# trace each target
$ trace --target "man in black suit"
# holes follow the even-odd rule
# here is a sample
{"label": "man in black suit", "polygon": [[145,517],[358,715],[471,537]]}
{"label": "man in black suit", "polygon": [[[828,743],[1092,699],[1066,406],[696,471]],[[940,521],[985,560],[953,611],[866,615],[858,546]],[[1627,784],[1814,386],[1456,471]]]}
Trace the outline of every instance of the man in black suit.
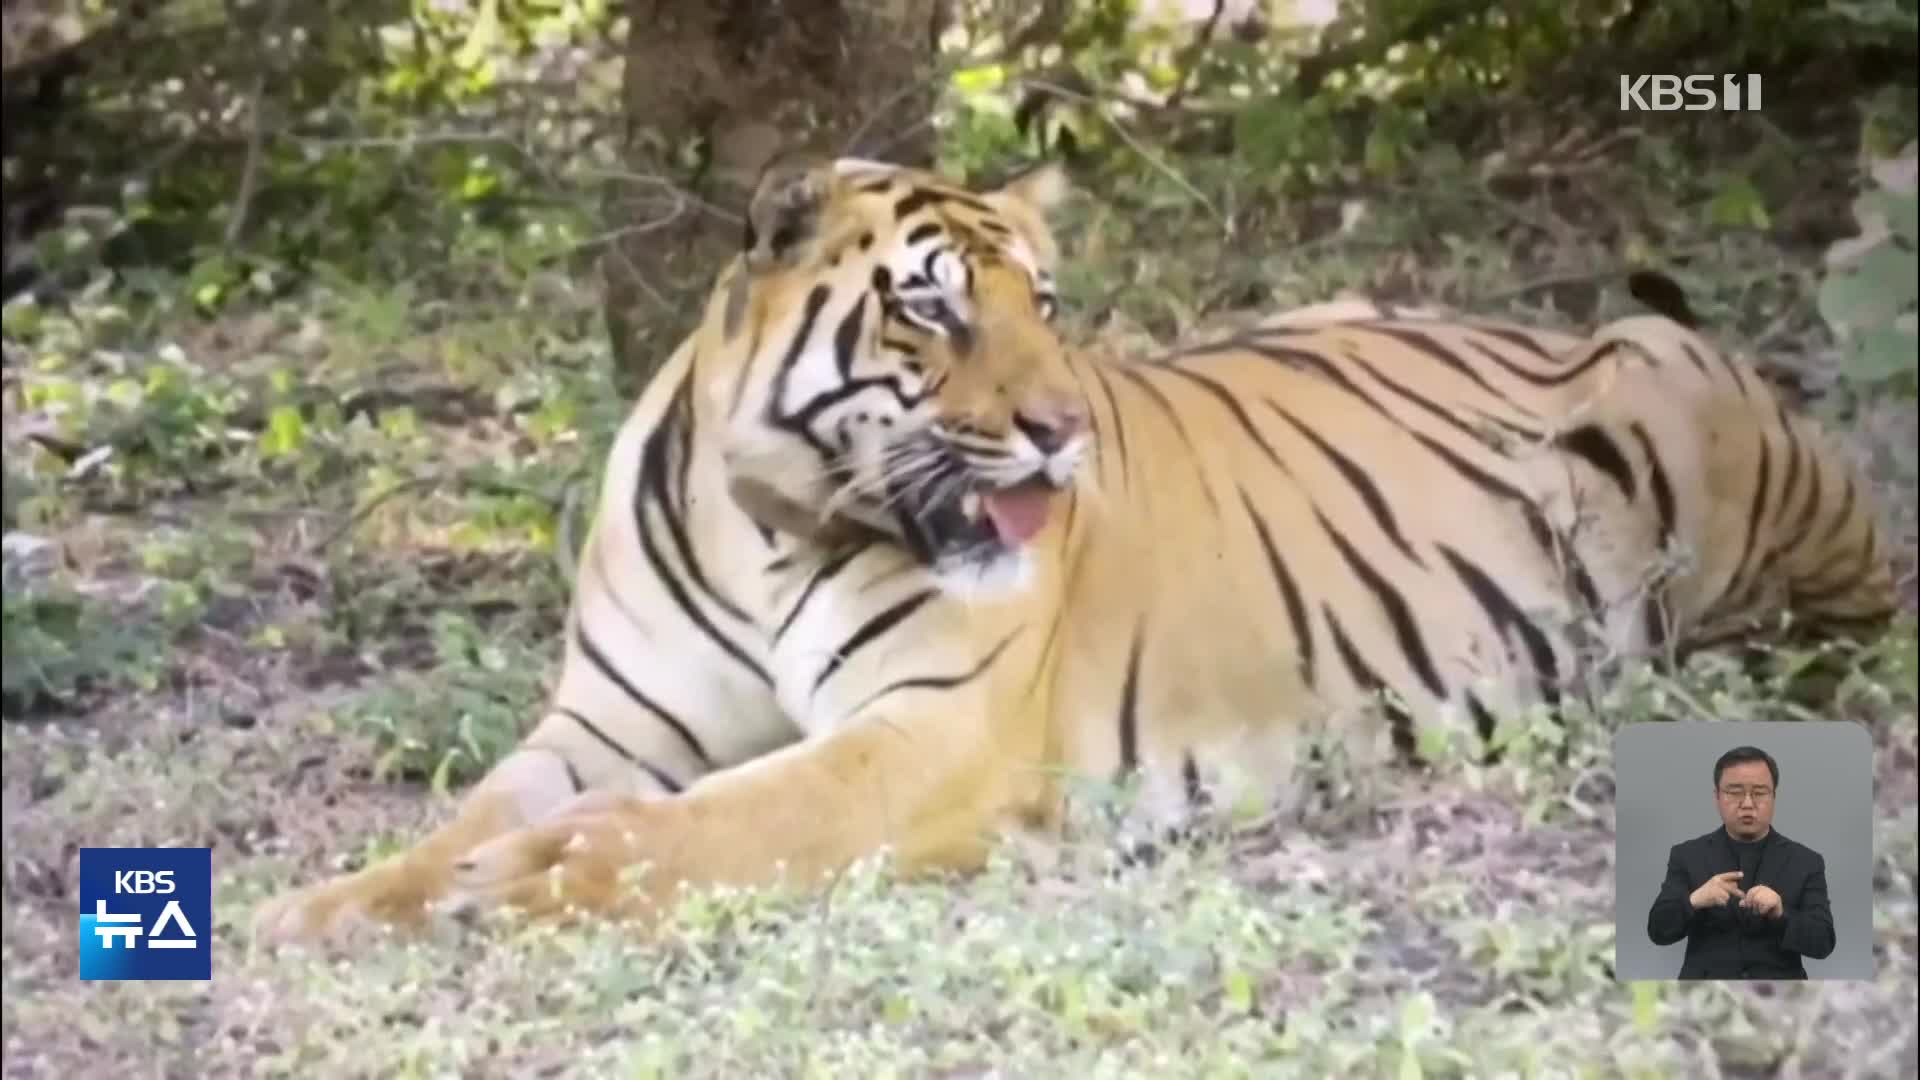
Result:
{"label": "man in black suit", "polygon": [[1654,944],[1663,946],[1687,939],[1680,979],[1806,979],[1802,957],[1826,958],[1836,945],[1822,856],[1774,831],[1771,826],[1780,777],[1777,763],[1763,750],[1744,745],[1721,755],[1714,768],[1715,797],[1724,826],[1671,848],[1665,879],[1648,915],[1648,936]]}

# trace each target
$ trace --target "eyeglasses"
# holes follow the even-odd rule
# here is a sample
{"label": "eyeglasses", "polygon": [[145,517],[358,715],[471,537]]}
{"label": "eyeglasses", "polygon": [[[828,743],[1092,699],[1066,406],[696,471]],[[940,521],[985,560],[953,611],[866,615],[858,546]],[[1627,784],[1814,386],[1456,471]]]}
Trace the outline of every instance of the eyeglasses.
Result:
{"label": "eyeglasses", "polygon": [[1771,788],[1758,788],[1724,787],[1719,789],[1720,795],[1734,805],[1743,804],[1750,795],[1756,805],[1768,802],[1774,796]]}

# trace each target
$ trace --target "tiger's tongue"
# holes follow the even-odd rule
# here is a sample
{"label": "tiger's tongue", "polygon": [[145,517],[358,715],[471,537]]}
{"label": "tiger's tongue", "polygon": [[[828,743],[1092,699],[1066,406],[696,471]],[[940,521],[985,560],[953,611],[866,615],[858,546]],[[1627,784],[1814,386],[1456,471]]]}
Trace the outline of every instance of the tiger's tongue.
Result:
{"label": "tiger's tongue", "polygon": [[983,494],[983,505],[1001,540],[1011,545],[1022,544],[1029,540],[1043,528],[1047,520],[1051,491],[1034,484]]}

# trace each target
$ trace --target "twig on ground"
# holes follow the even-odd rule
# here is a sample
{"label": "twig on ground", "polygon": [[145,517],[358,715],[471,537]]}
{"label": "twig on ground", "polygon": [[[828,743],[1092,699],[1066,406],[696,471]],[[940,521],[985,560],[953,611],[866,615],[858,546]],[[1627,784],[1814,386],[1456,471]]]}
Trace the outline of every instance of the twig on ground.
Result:
{"label": "twig on ground", "polygon": [[1590,283],[1614,277],[1623,277],[1631,268],[1620,265],[1610,265],[1601,268],[1555,274],[1536,278],[1511,287],[1480,295],[1469,300],[1470,305],[1491,305],[1514,299],[1532,292],[1568,285]]}
{"label": "twig on ground", "polygon": [[441,479],[439,473],[409,478],[399,482],[371,497],[337,526],[306,546],[302,553],[306,556],[316,555],[344,537],[380,507],[399,495],[424,487]]}
{"label": "twig on ground", "polygon": [[1225,9],[1225,0],[1215,0],[1210,13],[1179,62],[1180,74],[1176,84],[1165,100],[1166,108],[1175,108],[1181,103],[1189,89],[1200,60],[1211,43],[1213,35]]}
{"label": "twig on ground", "polygon": [[[1133,152],[1155,170],[1173,182],[1204,208],[1230,238],[1235,234],[1234,224],[1210,199],[1181,174],[1144,146],[1120,121],[1105,110],[1096,108],[1095,112]],[[1095,97],[1052,83],[1028,80],[1028,85],[1083,104],[1098,105]]]}
{"label": "twig on ground", "polygon": [[[231,212],[223,236],[223,246],[231,253],[243,235],[257,185],[266,132],[263,110],[270,66],[264,58],[255,75],[248,93],[249,128],[243,165]],[[265,24],[270,26],[282,23],[283,0],[272,5]],[[228,6],[230,19],[236,14],[230,1]]]}

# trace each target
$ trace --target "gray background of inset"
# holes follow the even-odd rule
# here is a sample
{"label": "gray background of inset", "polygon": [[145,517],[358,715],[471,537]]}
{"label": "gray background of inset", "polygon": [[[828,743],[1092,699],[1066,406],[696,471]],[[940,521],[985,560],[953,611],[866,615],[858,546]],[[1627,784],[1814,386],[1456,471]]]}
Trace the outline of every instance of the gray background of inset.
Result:
{"label": "gray background of inset", "polygon": [[1781,772],[1772,827],[1823,856],[1837,947],[1826,960],[1804,959],[1809,978],[1871,978],[1873,974],[1871,888],[1872,856],[1872,743],[1866,728],[1847,722],[1652,722],[1627,725],[1614,739],[1616,794],[1616,974],[1622,980],[1676,978],[1684,957],[1685,940],[1666,947],[1654,946],[1646,932],[1648,912],[1659,891],[1671,847],[1721,826],[1714,796],[1713,767],[1720,754],[1740,745],[1753,745],[1772,755]]}

